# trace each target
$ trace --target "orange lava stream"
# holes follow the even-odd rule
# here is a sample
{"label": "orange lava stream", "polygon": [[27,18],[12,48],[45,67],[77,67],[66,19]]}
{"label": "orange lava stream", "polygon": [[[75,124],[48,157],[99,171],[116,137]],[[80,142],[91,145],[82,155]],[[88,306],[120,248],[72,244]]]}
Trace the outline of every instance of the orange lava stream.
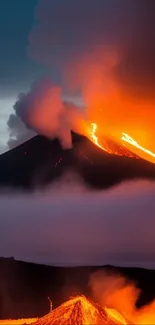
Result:
{"label": "orange lava stream", "polygon": [[127,134],[123,132],[122,133],[122,137],[121,139],[126,142],[135,147],[138,149],[139,149],[152,157],[155,158],[155,153],[154,153],[138,144],[139,143],[132,138],[132,137]]}
{"label": "orange lava stream", "polygon": [[90,136],[91,138],[94,143],[95,144],[100,148],[105,151],[108,152],[105,148],[100,145],[98,141],[98,137],[96,135],[97,125],[95,123],[91,123],[92,131],[91,129]]}
{"label": "orange lava stream", "polygon": [[127,323],[123,316],[117,311],[114,309],[110,309],[105,307],[105,311],[107,312],[108,317],[114,320],[115,321],[117,321],[117,324],[127,325]]}
{"label": "orange lava stream", "polygon": [[[110,144],[108,146],[108,141],[106,141],[106,138],[104,139],[106,143],[106,148],[103,147],[99,142],[99,140],[96,134],[97,127],[98,127],[96,123],[90,123],[91,128],[90,133],[90,138],[93,143],[103,150],[109,153],[110,154],[114,154],[116,155],[134,157],[135,154],[130,150],[126,151],[114,150]],[[133,147],[139,150],[139,153],[137,153],[138,155],[143,157],[146,160],[153,162],[151,158],[155,158],[155,153],[154,153],[146,148],[145,148],[142,146],[135,140],[129,135],[126,133],[122,132],[122,135],[121,140],[129,144]],[[142,152],[146,154],[148,155],[146,157],[142,156]],[[125,147],[125,145],[123,142],[123,146]],[[119,144],[118,145],[119,147]]]}

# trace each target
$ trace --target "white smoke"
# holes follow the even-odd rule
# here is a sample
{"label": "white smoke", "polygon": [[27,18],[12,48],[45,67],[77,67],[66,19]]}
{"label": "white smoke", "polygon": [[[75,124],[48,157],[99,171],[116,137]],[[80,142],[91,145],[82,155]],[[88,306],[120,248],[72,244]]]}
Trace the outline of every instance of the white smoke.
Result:
{"label": "white smoke", "polygon": [[71,130],[76,130],[79,118],[83,113],[79,108],[71,104],[67,104],[62,101],[62,97],[61,88],[53,83],[49,78],[43,78],[33,84],[31,90],[26,94],[21,94],[18,99],[14,106],[14,109],[17,117],[20,117],[22,121],[26,126],[27,128],[32,130],[49,138],[53,138],[58,137],[64,148],[70,148],[72,145],[71,134]]}

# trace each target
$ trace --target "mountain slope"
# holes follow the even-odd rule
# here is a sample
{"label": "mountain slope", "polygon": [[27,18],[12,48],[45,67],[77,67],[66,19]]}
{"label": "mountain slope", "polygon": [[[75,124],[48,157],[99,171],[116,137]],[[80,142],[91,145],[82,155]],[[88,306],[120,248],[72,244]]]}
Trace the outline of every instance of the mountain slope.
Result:
{"label": "mountain slope", "polygon": [[85,182],[91,186],[98,188],[107,188],[120,182],[127,179],[142,178],[155,179],[155,165],[148,162],[142,159],[131,158],[126,156],[117,156],[109,154],[99,148],[86,138],[82,136],[72,133],[73,143],[73,148],[69,150],[63,150],[60,143],[57,139],[51,140],[41,136],[37,136],[31,139],[17,147],[0,156],[0,186],[10,186],[21,187],[30,190],[37,186],[42,186],[50,184],[53,181],[57,179],[67,170],[74,170],[77,174],[83,178]]}

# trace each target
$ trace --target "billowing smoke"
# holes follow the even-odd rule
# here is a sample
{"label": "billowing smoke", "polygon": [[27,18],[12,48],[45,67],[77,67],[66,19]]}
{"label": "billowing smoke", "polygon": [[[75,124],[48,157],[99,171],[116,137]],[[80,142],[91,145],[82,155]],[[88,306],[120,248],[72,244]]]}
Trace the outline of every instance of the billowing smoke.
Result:
{"label": "billowing smoke", "polygon": [[[145,147],[154,151],[154,136],[155,98],[154,94],[155,74],[155,24],[154,19],[155,3],[151,0],[90,0],[74,0],[57,1],[39,0],[35,12],[36,22],[29,36],[28,54],[31,58],[47,67],[53,81],[61,86],[63,94],[74,97],[80,96],[85,104],[88,119],[97,123],[104,134],[112,135],[119,140],[122,132],[128,133]],[[17,113],[26,123],[30,127],[50,137],[58,134],[67,147],[70,142],[70,134],[69,130],[72,125],[73,117],[69,117],[68,112],[64,111],[63,106],[59,97],[61,92],[57,87],[52,85],[53,90],[49,92],[49,84],[42,87],[37,83],[26,97],[21,97],[15,107]],[[44,114],[40,120],[41,104],[44,104]],[[26,114],[27,106],[31,100],[31,106]],[[57,111],[49,110],[49,104]],[[51,120],[55,123],[50,128]],[[32,98],[32,91],[36,102]],[[23,104],[24,108],[24,120],[23,117]],[[41,121],[43,125],[37,125]],[[85,134],[85,128],[81,131]]]}
{"label": "billowing smoke", "polygon": [[[89,80],[87,75],[80,76],[74,73],[76,71],[67,70],[64,77],[64,68],[70,66],[70,63],[76,63],[79,69],[83,58],[93,57],[93,66],[103,66],[104,53],[109,52],[117,55],[117,62],[114,70],[114,74],[123,88],[129,93],[134,93],[136,97],[154,97],[155,69],[155,61],[154,56],[155,46],[154,42],[155,30],[154,16],[155,4],[152,0],[129,0],[125,1],[121,0],[95,0],[75,1],[67,0],[63,2],[44,0],[39,0],[35,13],[36,19],[36,24],[30,34],[29,41],[30,39],[29,53],[34,59],[47,65],[55,76],[65,78],[65,82],[70,77],[70,73],[74,74],[73,83],[77,82],[77,86],[83,86],[84,79]],[[98,54],[99,62],[94,56]]]}
{"label": "billowing smoke", "polygon": [[[15,135],[18,140],[24,140],[24,137],[33,136],[34,132],[47,136],[49,138],[59,138],[64,148],[70,148],[72,144],[71,135],[71,130],[76,130],[77,124],[81,114],[80,109],[71,104],[63,102],[61,94],[61,88],[53,83],[50,78],[43,78],[33,84],[31,90],[26,94],[20,94],[18,99],[14,106],[15,114],[16,115],[12,114],[9,119],[8,124],[11,130],[11,144],[13,141],[12,136]],[[18,136],[17,130],[20,134]],[[29,128],[31,132],[28,131]]]}
{"label": "billowing smoke", "polygon": [[[89,283],[93,297],[100,305],[104,307],[107,306],[113,310],[117,311],[114,315],[119,318],[122,314],[126,319],[134,324],[140,325],[145,324],[154,324],[155,320],[154,310],[155,306],[155,301],[148,304],[139,309],[136,308],[136,303],[137,303],[141,293],[141,291],[137,288],[135,283],[130,281],[126,278],[121,275],[117,272],[111,272],[110,274],[106,271],[99,270],[91,275]],[[121,324],[125,324],[123,321]],[[117,314],[118,311],[120,314]]]}
{"label": "billowing smoke", "polygon": [[80,93],[86,103],[88,118],[96,122],[103,131],[120,139],[122,130],[130,134],[146,146],[153,150],[154,148],[154,127],[152,121],[155,114],[154,104],[155,62],[155,28],[154,17],[155,3],[150,0],[109,0],[74,1],[68,0],[61,2],[45,0],[40,0],[36,9],[36,24],[29,36],[30,44],[28,50],[31,57],[40,62],[45,64],[50,69],[51,73],[62,85],[64,90],[70,93]]}

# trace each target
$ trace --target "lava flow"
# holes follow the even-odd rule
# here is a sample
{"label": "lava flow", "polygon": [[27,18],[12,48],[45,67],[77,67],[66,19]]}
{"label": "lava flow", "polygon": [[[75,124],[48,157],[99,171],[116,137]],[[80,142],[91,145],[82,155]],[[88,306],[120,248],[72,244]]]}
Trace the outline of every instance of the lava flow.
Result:
{"label": "lava flow", "polygon": [[37,320],[39,318],[27,318],[29,319],[24,318],[22,319],[17,319],[11,320],[13,319],[0,320],[0,325],[23,325],[34,324]]}
{"label": "lava flow", "polygon": [[38,320],[34,325],[70,325],[81,325],[92,324],[109,325],[124,324],[122,325],[130,324],[124,318],[124,317],[117,312],[112,312],[107,308],[103,309],[103,308],[87,299],[85,296],[78,296],[71,299],[66,302],[48,314]]}
{"label": "lava flow", "polygon": [[96,135],[97,125],[95,123],[91,123],[92,131],[91,129],[90,136],[92,140],[98,147],[107,152],[108,152],[108,150],[101,146],[98,141],[98,137]]}
{"label": "lava flow", "polygon": [[57,308],[51,311],[46,315],[40,318],[32,319],[5,320],[1,321],[0,322],[1,325],[24,325],[28,324],[39,325],[82,325],[90,324],[96,325],[94,324],[101,325],[127,325],[132,324],[128,321],[117,311],[115,309],[103,308],[99,305],[91,301],[84,296],[81,295],[73,298],[64,303]]}
{"label": "lava flow", "polygon": [[127,325],[136,324],[143,325],[150,324],[155,324],[155,302],[152,302],[151,304],[144,306],[139,310],[134,307],[138,296],[133,287],[127,287],[117,291],[107,298],[110,298],[109,302],[107,301],[108,306],[113,306],[117,305],[117,309],[115,308],[107,308],[105,303],[100,301],[100,305],[90,300],[82,295],[74,297],[62,304],[57,308],[52,310],[52,304],[50,300],[50,312],[44,316],[39,318],[35,318],[11,320],[12,319],[4,320],[0,320],[0,325],[24,325],[28,324],[39,325],[92,325]]}
{"label": "lava flow", "polygon": [[127,134],[123,132],[122,133],[122,140],[126,142],[127,143],[128,143],[138,149],[139,149],[152,157],[155,158],[155,153],[154,153],[138,144],[139,143],[132,138],[132,137]]}
{"label": "lava flow", "polygon": [[139,157],[135,154],[126,148],[122,145],[110,138],[105,136],[103,137],[102,138],[102,144],[104,141],[104,147],[101,145],[98,137],[96,133],[97,129],[97,124],[95,123],[90,123],[90,127],[88,129],[88,136],[92,142],[96,145],[101,149],[106,152],[110,154],[121,156],[125,156],[134,158],[138,159]]}
{"label": "lava flow", "polygon": [[[104,136],[102,140],[104,141],[104,147],[101,145],[98,137],[96,134],[97,128],[97,124],[95,123],[90,123],[91,129],[89,135],[89,137],[93,143],[103,150],[110,154],[114,154],[120,156],[126,156],[138,159],[139,158],[141,157],[148,161],[153,162],[155,163],[155,153],[154,153],[146,148],[138,144],[139,143],[126,133],[122,132],[122,135],[120,140],[120,144],[111,139]],[[124,142],[128,144],[133,148],[131,149],[126,148]]]}

